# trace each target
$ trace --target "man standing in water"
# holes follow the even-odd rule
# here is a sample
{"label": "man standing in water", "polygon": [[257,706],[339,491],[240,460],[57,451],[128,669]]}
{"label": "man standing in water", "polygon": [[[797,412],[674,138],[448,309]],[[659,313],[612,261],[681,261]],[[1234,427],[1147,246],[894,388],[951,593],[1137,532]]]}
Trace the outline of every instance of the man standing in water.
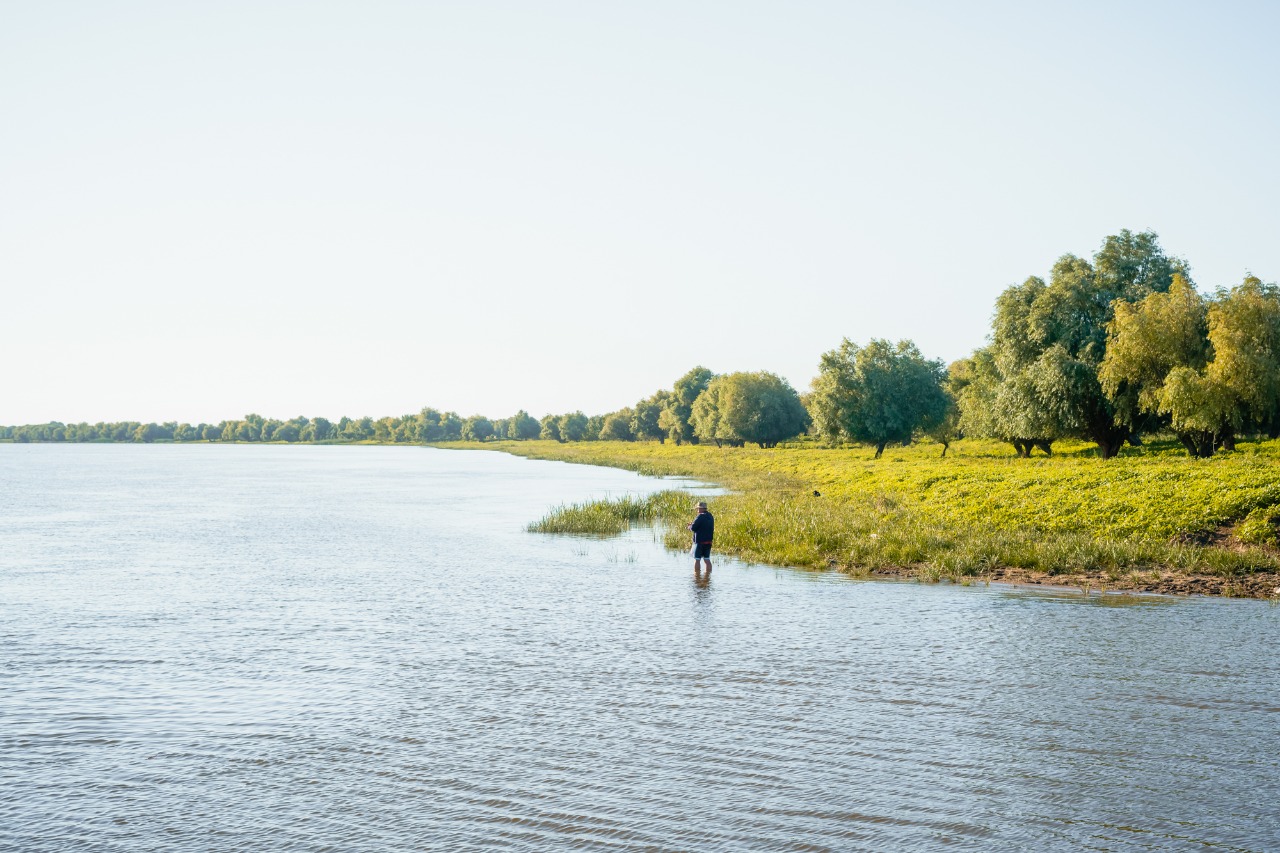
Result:
{"label": "man standing in water", "polygon": [[706,502],[698,502],[695,507],[697,514],[694,520],[687,526],[693,535],[693,550],[695,561],[695,576],[700,572],[702,562],[705,560],[706,571],[709,578],[712,568],[710,557],[714,531],[714,516],[708,511]]}

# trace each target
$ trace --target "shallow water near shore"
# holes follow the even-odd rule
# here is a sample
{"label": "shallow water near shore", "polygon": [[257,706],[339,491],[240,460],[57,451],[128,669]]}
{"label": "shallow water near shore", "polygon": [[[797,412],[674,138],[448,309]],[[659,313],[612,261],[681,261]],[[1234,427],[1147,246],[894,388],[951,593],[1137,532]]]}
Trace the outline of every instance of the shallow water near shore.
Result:
{"label": "shallow water near shore", "polygon": [[1096,596],[998,587],[875,582],[718,560],[710,583],[695,584],[690,558],[664,550],[647,529],[606,540],[528,534],[524,526],[561,502],[671,488],[671,483],[611,469],[521,459],[494,453],[401,447],[0,445],[0,848],[29,851],[550,849],[769,850],[1273,850],[1280,847],[1280,607],[1257,601]]}

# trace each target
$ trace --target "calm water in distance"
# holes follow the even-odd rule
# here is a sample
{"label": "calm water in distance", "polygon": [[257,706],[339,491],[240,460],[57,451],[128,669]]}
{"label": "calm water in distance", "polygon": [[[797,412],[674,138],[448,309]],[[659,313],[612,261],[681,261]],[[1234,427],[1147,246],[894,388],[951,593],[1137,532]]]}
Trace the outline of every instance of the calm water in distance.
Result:
{"label": "calm water in distance", "polygon": [[519,459],[495,453],[366,447],[0,445],[0,849],[25,851],[764,850],[1280,850],[1280,608],[1258,601],[1102,597],[984,587],[866,582],[719,560],[709,586],[695,586],[689,558],[662,550],[647,530],[609,541],[527,534],[523,526],[557,503],[669,486],[621,471]]}

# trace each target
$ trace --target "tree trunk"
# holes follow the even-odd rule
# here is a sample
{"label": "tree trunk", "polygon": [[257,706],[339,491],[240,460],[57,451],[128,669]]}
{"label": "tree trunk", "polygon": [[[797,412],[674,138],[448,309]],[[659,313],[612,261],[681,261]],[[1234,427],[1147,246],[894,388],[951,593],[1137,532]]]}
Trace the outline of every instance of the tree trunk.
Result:
{"label": "tree trunk", "polygon": [[1198,448],[1193,439],[1189,434],[1183,433],[1177,433],[1178,438],[1191,457],[1198,457]]}
{"label": "tree trunk", "polygon": [[1034,440],[1034,446],[1044,451],[1047,456],[1052,456],[1051,441],[1044,439]]}
{"label": "tree trunk", "polygon": [[877,459],[881,458],[884,449],[886,445],[886,442],[879,442],[876,447],[876,450],[874,458]]}
{"label": "tree trunk", "polygon": [[943,441],[942,444],[942,452],[940,458],[945,458],[947,451],[949,447],[949,442]]}
{"label": "tree trunk", "polygon": [[1178,437],[1193,458],[1208,458],[1213,454],[1215,441],[1212,433],[1202,432],[1189,432],[1187,433],[1178,433]]}
{"label": "tree trunk", "polygon": [[1091,436],[1098,446],[1099,456],[1104,459],[1110,459],[1117,455],[1129,435],[1128,427],[1112,424],[1101,424],[1096,424]]}

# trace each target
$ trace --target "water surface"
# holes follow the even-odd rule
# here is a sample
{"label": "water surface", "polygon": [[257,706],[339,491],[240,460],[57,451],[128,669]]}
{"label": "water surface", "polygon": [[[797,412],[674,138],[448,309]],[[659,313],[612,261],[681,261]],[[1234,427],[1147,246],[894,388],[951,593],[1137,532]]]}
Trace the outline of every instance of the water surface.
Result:
{"label": "water surface", "polygon": [[1263,602],[1042,594],[1005,588],[870,582],[720,561],[709,585],[695,585],[688,558],[662,550],[648,530],[606,541],[526,534],[523,527],[558,502],[669,486],[617,470],[524,460],[495,453],[364,447],[0,445],[0,848],[29,851],[553,849],[754,850],[1280,850],[1280,664],[1280,610]]}

